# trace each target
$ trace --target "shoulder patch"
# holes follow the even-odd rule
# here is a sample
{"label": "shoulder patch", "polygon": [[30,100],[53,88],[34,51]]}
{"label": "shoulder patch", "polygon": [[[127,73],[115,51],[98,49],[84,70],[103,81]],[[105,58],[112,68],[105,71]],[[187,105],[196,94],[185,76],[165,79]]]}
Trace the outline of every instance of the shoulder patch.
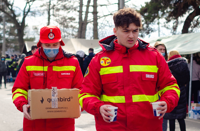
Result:
{"label": "shoulder patch", "polygon": [[111,61],[112,60],[108,57],[101,57],[100,62],[100,63],[102,66],[106,66],[110,65]]}
{"label": "shoulder patch", "polygon": [[89,67],[87,67],[87,69],[84,75],[85,78],[89,73]]}

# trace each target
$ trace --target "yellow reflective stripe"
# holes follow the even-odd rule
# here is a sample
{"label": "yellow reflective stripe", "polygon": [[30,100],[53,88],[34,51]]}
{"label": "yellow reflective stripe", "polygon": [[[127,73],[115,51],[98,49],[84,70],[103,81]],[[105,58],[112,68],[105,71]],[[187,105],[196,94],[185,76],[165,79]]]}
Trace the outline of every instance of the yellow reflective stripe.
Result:
{"label": "yellow reflective stripe", "polygon": [[101,95],[100,98],[101,101],[109,102],[116,103],[125,103],[125,96],[113,96]]}
{"label": "yellow reflective stripe", "polygon": [[41,66],[26,66],[26,70],[29,71],[47,71],[48,67],[49,66],[43,66],[45,67]]}
{"label": "yellow reflective stripe", "polygon": [[157,66],[147,65],[130,65],[130,72],[150,72],[157,73],[158,69],[158,67]]}
{"label": "yellow reflective stripe", "polygon": [[26,91],[22,89],[17,89],[11,94],[17,93],[15,92],[19,92],[27,96],[28,95],[27,91]]}
{"label": "yellow reflective stripe", "polygon": [[114,67],[109,67],[101,68],[99,72],[101,76],[102,75],[108,74],[119,73],[123,73],[123,67],[121,66],[116,66]]}
{"label": "yellow reflective stripe", "polygon": [[76,67],[74,66],[53,66],[53,71],[74,71],[75,73]]}
{"label": "yellow reflective stripe", "polygon": [[[84,98],[93,97],[97,97],[95,98],[99,99],[99,97],[94,95],[87,94],[85,95],[79,99],[79,103],[82,108],[83,108],[83,100]],[[80,94],[79,97],[83,95],[84,94]]]}
{"label": "yellow reflective stripe", "polygon": [[[175,84],[168,86],[159,91],[159,94],[160,96],[165,92],[169,90],[173,90],[176,91],[176,92],[179,98],[180,96],[180,90],[176,88],[177,87],[179,87],[178,84]],[[176,87],[174,87],[175,85]]]}
{"label": "yellow reflective stripe", "polygon": [[132,98],[133,102],[143,102],[147,101],[150,102],[154,102],[158,100],[159,99],[158,94],[158,93],[154,95],[143,95],[145,94],[139,95],[132,95]]}
{"label": "yellow reflective stripe", "polygon": [[17,98],[21,96],[24,96],[27,101],[27,96],[23,94],[18,94],[20,93],[16,94],[15,94],[13,98],[13,101]]}

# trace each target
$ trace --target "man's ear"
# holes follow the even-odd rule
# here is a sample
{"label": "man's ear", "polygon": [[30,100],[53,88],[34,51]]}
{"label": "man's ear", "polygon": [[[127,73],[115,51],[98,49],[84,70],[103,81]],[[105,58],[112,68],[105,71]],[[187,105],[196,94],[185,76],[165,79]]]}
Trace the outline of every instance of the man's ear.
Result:
{"label": "man's ear", "polygon": [[114,35],[117,36],[116,31],[117,33],[117,28],[115,28],[117,27],[113,28]]}

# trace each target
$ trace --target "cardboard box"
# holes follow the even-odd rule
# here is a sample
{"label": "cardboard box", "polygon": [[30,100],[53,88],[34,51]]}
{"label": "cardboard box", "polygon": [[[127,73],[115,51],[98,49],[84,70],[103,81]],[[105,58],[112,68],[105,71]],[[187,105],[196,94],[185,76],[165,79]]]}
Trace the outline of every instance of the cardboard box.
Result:
{"label": "cardboard box", "polygon": [[193,110],[197,110],[195,109],[200,110],[200,104],[196,103],[191,103],[191,109]]}
{"label": "cardboard box", "polygon": [[33,89],[28,91],[28,99],[30,107],[30,113],[31,119],[39,119],[58,118],[78,118],[80,115],[80,109],[78,99],[79,90],[77,89],[59,89],[55,88],[55,90],[53,89]]}

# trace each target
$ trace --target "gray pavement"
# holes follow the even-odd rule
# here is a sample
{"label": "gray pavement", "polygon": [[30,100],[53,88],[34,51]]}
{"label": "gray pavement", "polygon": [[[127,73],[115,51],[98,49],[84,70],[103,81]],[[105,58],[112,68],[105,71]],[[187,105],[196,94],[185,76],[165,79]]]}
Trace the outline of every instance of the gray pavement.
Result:
{"label": "gray pavement", "polygon": [[[3,85],[1,90],[0,88],[0,131],[23,131],[22,126],[23,128],[23,114],[19,111],[16,108],[12,102],[12,94],[11,90],[13,85],[13,83],[8,83],[7,85],[7,89],[3,88],[5,87]],[[80,117],[74,121],[76,121],[75,128],[76,131],[95,131],[95,124],[94,117],[91,115],[85,112],[82,112],[81,117]],[[187,131],[200,131],[200,120],[195,120],[186,118],[188,119],[184,120],[186,121],[186,125]],[[176,124],[176,131],[180,131],[179,126],[177,121]],[[167,130],[169,131],[169,129]]]}

